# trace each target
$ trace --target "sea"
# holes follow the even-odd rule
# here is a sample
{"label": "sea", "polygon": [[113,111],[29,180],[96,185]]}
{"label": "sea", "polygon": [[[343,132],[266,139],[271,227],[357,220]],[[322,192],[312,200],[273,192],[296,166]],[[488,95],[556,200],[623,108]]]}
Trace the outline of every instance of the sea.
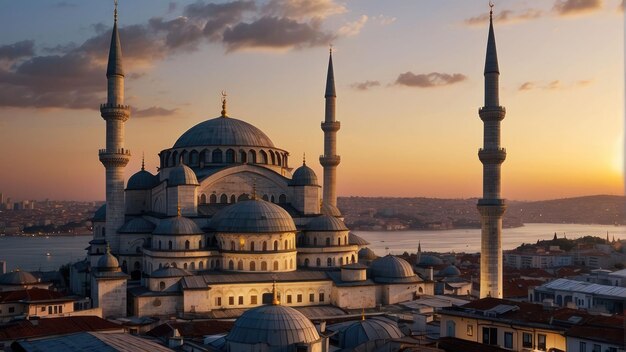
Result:
{"label": "sea", "polygon": [[[8,272],[17,269],[29,271],[45,271],[56,270],[62,265],[84,259],[86,255],[85,249],[92,236],[39,236],[37,237],[0,237],[0,261],[6,261]],[[416,253],[419,242],[423,252],[461,252],[474,253],[480,251],[480,229],[457,229],[455,230],[395,231],[353,231],[359,236],[370,242],[369,248],[380,256],[387,254],[399,254],[405,252]],[[555,233],[560,237],[565,237],[572,239],[589,235],[604,237],[626,239],[626,226],[566,224],[539,224],[535,223],[515,228],[508,228],[503,230],[503,249],[512,249],[523,243],[534,243],[538,240],[552,239]]]}

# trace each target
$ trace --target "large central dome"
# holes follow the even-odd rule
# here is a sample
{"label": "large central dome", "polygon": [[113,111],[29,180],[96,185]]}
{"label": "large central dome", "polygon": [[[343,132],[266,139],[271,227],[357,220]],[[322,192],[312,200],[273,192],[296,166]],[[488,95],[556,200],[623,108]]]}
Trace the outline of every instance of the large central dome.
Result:
{"label": "large central dome", "polygon": [[175,143],[173,148],[179,148],[201,146],[241,146],[264,147],[274,148],[274,144],[266,134],[256,127],[246,122],[236,119],[228,117],[218,117],[200,123],[185,132]]}

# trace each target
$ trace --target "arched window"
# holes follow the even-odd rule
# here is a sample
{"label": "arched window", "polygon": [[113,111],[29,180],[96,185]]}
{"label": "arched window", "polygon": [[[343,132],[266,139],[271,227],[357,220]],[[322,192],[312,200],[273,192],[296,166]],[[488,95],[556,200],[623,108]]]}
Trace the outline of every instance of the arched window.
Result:
{"label": "arched window", "polygon": [[279,271],[279,265],[278,261],[274,261],[273,266],[273,270],[277,271],[278,269]]}
{"label": "arched window", "polygon": [[185,242],[185,248],[186,250],[190,249],[190,242],[191,241],[187,240]]}
{"label": "arched window", "polygon": [[327,258],[327,266],[330,266],[328,267],[332,266],[332,260],[331,258]]}
{"label": "arched window", "polygon": [[184,270],[188,269],[188,264],[186,263],[184,263],[183,268],[184,269],[186,269]]}
{"label": "arched window", "polygon": [[221,163],[223,162],[222,151],[219,149],[217,149],[212,152],[212,162],[215,163]]}
{"label": "arched window", "polygon": [[265,201],[269,201],[269,199],[268,195],[264,194],[262,197],[263,200]]}
{"label": "arched window", "polygon": [[313,245],[316,246],[317,246],[317,237],[314,237],[313,240]]}
{"label": "arched window", "polygon": [[161,240],[159,240],[158,245],[158,249],[162,249],[162,244]]}
{"label": "arched window", "polygon": [[276,153],[277,165],[282,166],[282,162],[281,157],[279,153]]}
{"label": "arched window", "polygon": [[188,156],[187,151],[183,150],[180,154],[179,159],[180,157],[181,162],[185,164],[189,164],[188,160]]}
{"label": "arched window", "polygon": [[228,203],[228,196],[226,194],[222,194],[220,197],[220,203],[224,204]]}
{"label": "arched window", "polygon": [[263,251],[267,251],[267,243],[265,240],[262,245],[262,249]]}
{"label": "arched window", "polygon": [[270,150],[269,152],[271,161],[271,164],[274,165],[276,164],[276,160],[274,152]]}
{"label": "arched window", "polygon": [[351,257],[351,263],[355,263],[355,258],[354,253]]}
{"label": "arched window", "polygon": [[292,269],[293,269],[293,259],[290,259],[289,264],[289,268]]}
{"label": "arched window", "polygon": [[175,268],[177,268],[177,263],[173,262],[172,264],[171,262],[171,266]]}
{"label": "arched window", "polygon": [[230,248],[231,246],[230,250],[232,251],[235,251],[235,242],[233,241],[230,242]]}
{"label": "arched window", "polygon": [[288,244],[288,240],[285,240],[284,243],[284,249],[288,249],[289,248]]}
{"label": "arched window", "polygon": [[255,247],[254,249],[255,245],[254,241],[251,241],[250,244],[250,251],[254,251],[255,249]]}
{"label": "arched window", "polygon": [[348,241],[347,236],[344,236],[344,245],[349,245]]}
{"label": "arched window", "polygon": [[261,271],[267,271],[267,262],[263,261],[261,263]]}
{"label": "arched window", "polygon": [[259,154],[260,156],[260,163],[263,164],[267,164],[268,159],[267,158],[267,153],[265,151],[261,150]]}
{"label": "arched window", "polygon": [[341,244],[341,237],[339,237],[337,239],[339,247]]}
{"label": "arched window", "polygon": [[175,150],[172,154],[172,166],[174,166],[178,165],[179,161],[178,156],[178,152],[176,151]]}
{"label": "arched window", "polygon": [[287,199],[285,194],[281,194],[279,197],[279,204],[283,204],[287,202]]}
{"label": "arched window", "polygon": [[330,242],[331,244],[330,239],[328,236],[326,239],[326,246],[330,246]]}
{"label": "arched window", "polygon": [[211,258],[210,263],[210,268],[213,269],[215,265],[214,266],[214,262]]}
{"label": "arched window", "polygon": [[207,200],[207,198],[205,194],[202,194],[200,197],[200,204],[206,204]]}
{"label": "arched window", "polygon": [[284,261],[284,269],[287,269],[288,267],[288,262],[286,258]]}
{"label": "arched window", "polygon": [[249,200],[249,195],[244,193],[237,197],[237,201],[239,202],[242,201]]}
{"label": "arched window", "polygon": [[231,195],[230,199],[230,203],[235,203],[236,201],[236,197],[235,195]]}
{"label": "arched window", "polygon": [[192,150],[189,154],[189,164],[192,166],[198,166],[199,162],[199,155],[197,151],[196,150]]}
{"label": "arched window", "polygon": [[309,264],[310,262],[308,258],[307,257],[304,261],[304,265],[305,267],[309,267]]}
{"label": "arched window", "polygon": [[190,268],[191,270],[195,270],[195,262],[191,262],[190,264]]}
{"label": "arched window", "polygon": [[165,289],[165,282],[161,281],[159,284],[159,287],[160,291],[166,290]]}
{"label": "arched window", "polygon": [[256,269],[256,265],[254,261],[251,261],[250,264],[250,271],[255,271]]}
{"label": "arched window", "polygon": [[275,199],[274,195],[271,195],[270,200],[272,203],[275,203]]}
{"label": "arched window", "polygon": [[228,269],[230,270],[234,270],[234,262],[231,260],[230,260],[228,265]]}
{"label": "arched window", "polygon": [[250,150],[248,154],[248,163],[256,163],[256,152],[254,150]]}
{"label": "arched window", "polygon": [[339,260],[339,265],[342,266],[343,264],[343,257],[340,257]]}
{"label": "arched window", "polygon": [[173,244],[171,240],[169,241],[168,242],[168,249],[171,250],[172,250],[173,246]]}
{"label": "arched window", "polygon": [[217,196],[215,194],[211,194],[210,197],[210,203],[213,204],[217,203]]}
{"label": "arched window", "polygon": [[198,248],[201,249],[202,249],[202,240],[199,240],[198,244]]}
{"label": "arched window", "polygon": [[247,161],[247,155],[245,151],[241,150],[239,152],[240,162],[242,163],[246,163]]}
{"label": "arched window", "polygon": [[204,264],[201,260],[199,263],[199,270],[203,270],[204,268]]}
{"label": "arched window", "polygon": [[278,249],[278,245],[279,245],[277,240],[275,240],[274,243],[274,250],[277,251]]}
{"label": "arched window", "polygon": [[318,258],[317,257],[316,262],[317,267],[320,267],[321,265],[321,260],[322,259]]}
{"label": "arched window", "polygon": [[209,162],[209,159],[210,153],[208,149],[203,149],[200,153],[199,159],[201,163],[205,163]]}
{"label": "arched window", "polygon": [[237,266],[237,270],[243,270],[243,261],[241,260],[239,260]]}

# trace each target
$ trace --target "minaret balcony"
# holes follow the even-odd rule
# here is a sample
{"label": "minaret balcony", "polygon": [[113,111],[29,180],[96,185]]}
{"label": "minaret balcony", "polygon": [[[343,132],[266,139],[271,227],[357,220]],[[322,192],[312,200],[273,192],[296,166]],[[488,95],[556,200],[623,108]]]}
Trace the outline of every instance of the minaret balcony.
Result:
{"label": "minaret balcony", "polygon": [[479,108],[479,115],[482,121],[499,121],[503,120],[506,114],[506,109],[502,106],[487,106]]}
{"label": "minaret balcony", "polygon": [[127,165],[129,161],[131,156],[131,152],[127,149],[121,148],[113,151],[105,149],[99,149],[99,160],[103,163],[105,167],[113,167],[111,166],[119,167],[123,167]]}
{"label": "minaret balcony", "polygon": [[319,159],[320,160],[320,164],[324,167],[329,166],[335,166],[339,165],[340,161],[340,156],[336,155],[330,156],[321,155]]}
{"label": "minaret balcony", "polygon": [[100,105],[101,116],[106,120],[111,119],[118,119],[123,121],[123,122],[127,121],[130,117],[130,105],[112,104],[106,103]]}
{"label": "minaret balcony", "polygon": [[321,125],[321,129],[325,132],[337,132],[340,128],[340,122],[338,121],[332,121],[330,122],[322,122]]}
{"label": "minaret balcony", "polygon": [[478,152],[479,159],[483,164],[487,163],[488,164],[501,164],[506,158],[506,149],[504,148],[486,149],[480,148]]}

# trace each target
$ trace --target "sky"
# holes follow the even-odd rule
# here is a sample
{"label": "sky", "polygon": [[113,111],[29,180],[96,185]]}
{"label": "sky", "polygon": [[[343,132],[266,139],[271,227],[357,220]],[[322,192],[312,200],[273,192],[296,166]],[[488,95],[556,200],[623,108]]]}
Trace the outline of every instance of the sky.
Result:
{"label": "sky", "polygon": [[[126,146],[134,154],[124,173],[127,178],[140,169],[143,153],[147,169],[155,174],[160,150],[169,148],[186,129],[220,114],[220,91],[227,91],[229,115],[253,124],[265,132],[277,147],[290,151],[290,166],[299,167],[303,153],[321,180],[322,170],[317,159],[323,152],[323,135],[319,125],[324,117],[324,93],[329,43],[332,47],[337,94],[338,152],[342,157],[338,170],[338,196],[383,196],[461,198],[482,196],[482,166],[476,152],[482,146],[483,124],[476,112],[483,103],[483,73],[488,26],[488,1],[455,0],[268,0],[198,1],[119,0],[119,22],[126,77],[126,103],[132,106],[132,117],[126,124]],[[500,102],[508,111],[502,125],[502,146],[507,149],[507,158],[502,167],[502,196],[511,200],[537,200],[597,194],[623,194],[624,134],[624,26],[621,0],[497,0],[493,11],[500,70]],[[106,97],[106,62],[113,19],[113,0],[0,1],[0,192],[15,199],[104,200],[104,171],[96,152],[105,145],[105,123],[97,110]]]}

